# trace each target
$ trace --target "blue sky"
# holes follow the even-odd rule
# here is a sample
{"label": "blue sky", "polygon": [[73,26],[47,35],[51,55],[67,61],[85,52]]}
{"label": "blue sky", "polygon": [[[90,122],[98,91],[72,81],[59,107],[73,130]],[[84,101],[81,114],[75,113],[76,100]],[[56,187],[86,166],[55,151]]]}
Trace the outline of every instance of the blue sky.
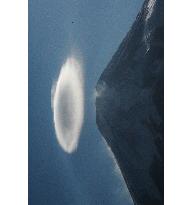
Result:
{"label": "blue sky", "polygon": [[[143,2],[142,0],[104,0],[100,1],[86,0],[41,0],[29,0],[29,204],[34,205],[93,205],[114,204],[122,205],[131,204],[124,182],[115,169],[115,165],[113,160],[109,153],[101,135],[97,129],[95,122],[95,111],[93,95],[95,86],[98,79],[129,29],[137,14]],[[83,58],[85,81],[85,112],[84,123],[77,151],[70,156],[62,150],[56,140],[52,117],[51,102],[51,88],[59,73],[61,67],[72,50],[76,49]]]}

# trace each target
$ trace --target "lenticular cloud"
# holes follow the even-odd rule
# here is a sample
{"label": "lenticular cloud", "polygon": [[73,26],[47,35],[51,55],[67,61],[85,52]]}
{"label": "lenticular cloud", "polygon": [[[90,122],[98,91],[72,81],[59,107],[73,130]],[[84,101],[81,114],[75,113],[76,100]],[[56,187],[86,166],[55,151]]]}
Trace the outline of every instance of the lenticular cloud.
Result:
{"label": "lenticular cloud", "polygon": [[59,143],[64,150],[69,153],[73,152],[77,147],[80,135],[81,128],[83,123],[84,109],[84,103],[83,80],[83,75],[81,66],[79,62],[73,57],[67,59],[66,63],[62,67],[58,79],[56,83],[52,89],[52,105],[53,111],[54,123],[57,139]]}

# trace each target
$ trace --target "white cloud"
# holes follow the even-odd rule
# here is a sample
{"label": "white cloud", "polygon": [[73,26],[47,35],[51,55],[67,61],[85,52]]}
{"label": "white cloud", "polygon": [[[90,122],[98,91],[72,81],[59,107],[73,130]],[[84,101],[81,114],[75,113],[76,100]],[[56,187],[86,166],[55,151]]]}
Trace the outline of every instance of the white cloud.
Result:
{"label": "white cloud", "polygon": [[62,148],[68,153],[72,153],[77,147],[78,143],[83,122],[84,112],[84,91],[83,82],[84,84],[82,68],[80,64],[75,57],[71,57],[66,60],[66,63],[62,67],[57,81],[52,87],[52,107],[53,111],[54,123],[56,134],[57,139]]}
{"label": "white cloud", "polygon": [[103,80],[101,83],[102,84],[99,84],[97,89],[95,89],[94,94],[94,99],[95,99],[102,96],[106,89],[106,84]]}

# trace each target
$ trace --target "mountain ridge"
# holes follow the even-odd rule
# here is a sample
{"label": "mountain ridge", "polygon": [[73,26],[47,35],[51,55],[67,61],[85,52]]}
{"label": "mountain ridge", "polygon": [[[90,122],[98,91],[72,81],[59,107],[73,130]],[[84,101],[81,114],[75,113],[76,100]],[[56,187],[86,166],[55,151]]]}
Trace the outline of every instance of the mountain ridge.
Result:
{"label": "mountain ridge", "polygon": [[159,205],[163,204],[164,193],[163,182],[164,175],[163,171],[164,165],[164,123],[164,107],[163,103],[164,93],[164,20],[164,0],[145,0],[143,6],[130,30],[122,42],[98,81],[96,88],[97,97],[96,98],[96,116],[97,126],[111,149],[117,161],[132,197],[135,204],[140,205]]}

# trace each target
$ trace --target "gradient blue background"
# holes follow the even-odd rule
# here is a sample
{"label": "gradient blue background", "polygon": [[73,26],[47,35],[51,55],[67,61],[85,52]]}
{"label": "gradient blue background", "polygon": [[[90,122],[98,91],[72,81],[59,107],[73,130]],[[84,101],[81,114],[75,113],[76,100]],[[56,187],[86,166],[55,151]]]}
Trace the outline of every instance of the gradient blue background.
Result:
{"label": "gradient blue background", "polygon": [[[107,148],[95,124],[95,111],[93,94],[96,83],[99,77],[129,29],[137,14],[144,0],[100,0],[96,1],[90,0],[29,0],[29,205],[126,205],[131,204],[124,182],[115,170],[114,162],[108,153]],[[60,147],[57,142],[53,125],[51,105],[51,88],[59,73],[61,67],[73,48],[79,52],[83,59],[85,78],[85,116],[84,123],[79,144],[77,151],[71,155],[66,154]]]}

